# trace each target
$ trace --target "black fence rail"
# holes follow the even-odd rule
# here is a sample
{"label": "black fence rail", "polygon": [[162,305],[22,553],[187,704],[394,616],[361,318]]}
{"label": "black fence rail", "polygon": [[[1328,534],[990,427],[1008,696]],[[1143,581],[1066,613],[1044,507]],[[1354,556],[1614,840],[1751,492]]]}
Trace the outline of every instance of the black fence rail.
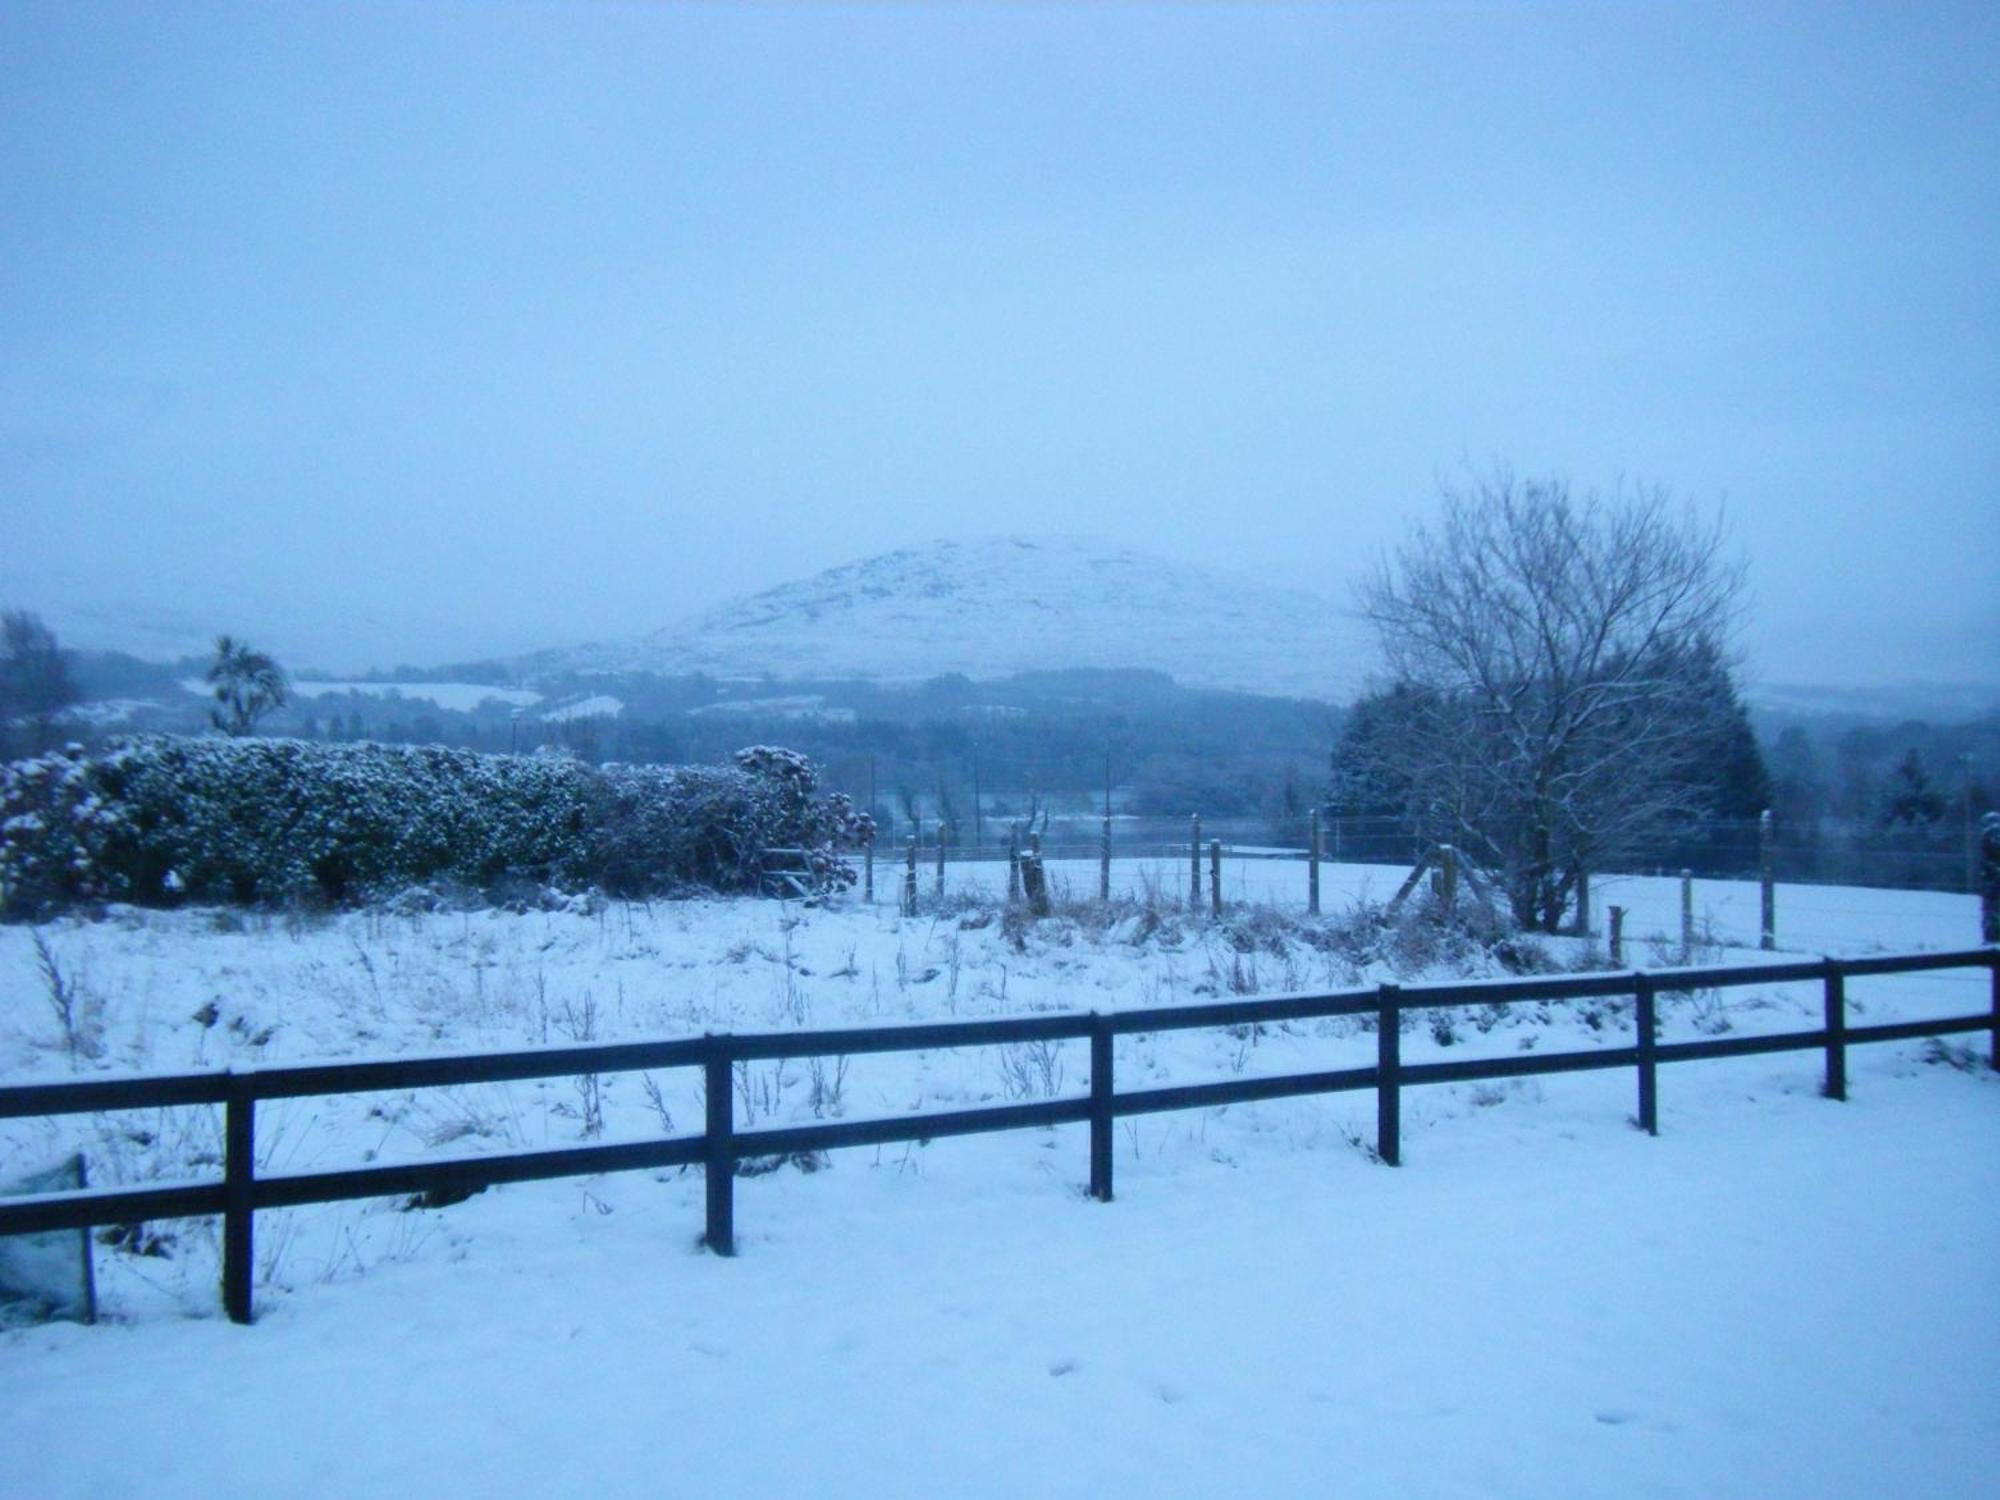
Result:
{"label": "black fence rail", "polygon": [[[2000,947],[1940,953],[1402,986],[1100,1013],[759,1034],[717,1034],[667,1040],[0,1086],[0,1119],[217,1104],[225,1109],[222,1180],[103,1188],[0,1199],[0,1234],[38,1233],[164,1218],[220,1215],[223,1221],[222,1298],[231,1320],[251,1321],[254,1215],[261,1210],[410,1193],[459,1195],[497,1184],[642,1169],[701,1166],[706,1180],[706,1246],[719,1255],[733,1255],[735,1169],[742,1159],[1068,1124],[1089,1125],[1089,1193],[1102,1202],[1113,1196],[1113,1126],[1119,1117],[1369,1089],[1377,1091],[1377,1155],[1384,1164],[1400,1165],[1400,1090],[1414,1086],[1622,1068],[1636,1070],[1636,1126],[1657,1135],[1657,1068],[1663,1063],[1822,1049],[1826,1097],[1846,1098],[1846,1049],[1852,1045],[1987,1031],[1992,1065],[2000,1070]],[[701,1135],[264,1176],[256,1172],[256,1105],[261,1101],[674,1067],[703,1069],[707,1117]],[[1089,1042],[1089,1089],[1080,1097],[873,1119],[737,1130],[731,1073],[737,1063],[1065,1041]],[[1378,1052],[1371,1066],[1123,1091],[1115,1088],[1114,1045],[1117,1036],[1339,1017],[1373,1019]],[[1635,999],[1633,1044],[1574,1052],[1412,1064],[1400,1060],[1402,1019],[1410,1011],[1519,1002],[1554,1002],[1627,996]],[[1661,1043],[1656,1036],[1660,994],[1798,981],[1823,985],[1824,1024],[1810,1031]],[[1991,1002],[1983,1014],[1857,1026],[1848,1024],[1846,985],[1853,978],[1965,968],[1989,971]]]}

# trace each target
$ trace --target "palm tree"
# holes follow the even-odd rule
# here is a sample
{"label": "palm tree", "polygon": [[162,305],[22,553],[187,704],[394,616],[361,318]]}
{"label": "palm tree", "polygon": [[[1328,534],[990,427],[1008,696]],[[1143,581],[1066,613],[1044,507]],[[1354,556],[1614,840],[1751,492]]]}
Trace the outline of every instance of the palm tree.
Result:
{"label": "palm tree", "polygon": [[250,735],[259,719],[288,702],[289,690],[286,674],[272,657],[224,634],[217,639],[215,656],[205,677],[212,686],[217,707],[210,712],[213,726],[231,736]]}

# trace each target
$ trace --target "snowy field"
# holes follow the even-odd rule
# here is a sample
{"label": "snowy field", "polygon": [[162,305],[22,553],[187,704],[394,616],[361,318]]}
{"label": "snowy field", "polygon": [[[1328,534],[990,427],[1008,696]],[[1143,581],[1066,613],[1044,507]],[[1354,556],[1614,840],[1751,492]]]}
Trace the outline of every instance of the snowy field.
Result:
{"label": "snowy field", "polygon": [[[1090,1203],[1081,1126],[834,1154],[826,1171],[785,1167],[737,1185],[737,1259],[700,1253],[700,1174],[637,1173],[495,1189],[441,1210],[382,1200],[258,1215],[258,1325],[221,1320],[212,1223],[155,1225],[157,1255],[97,1250],[106,1323],[0,1332],[0,1493],[15,1495],[371,1494],[1288,1495],[1983,1495],[2000,1422],[2000,1090],[1974,1037],[1855,1049],[1845,1106],[1817,1097],[1819,1058],[1806,1053],[1663,1068],[1659,1140],[1634,1131],[1627,1071],[1406,1091],[1401,1170],[1372,1163],[1372,1093],[1143,1118],[1119,1126],[1116,1203]],[[1231,864],[1222,925],[1178,914],[1179,866],[1119,866],[1120,889],[1158,891],[1161,906],[1012,930],[981,902],[905,920],[889,908],[712,901],[550,912],[269,917],[125,911],[42,929],[47,951],[91,1026],[76,1064],[60,1041],[30,929],[0,928],[0,1076],[16,1080],[578,1040],[1095,1009],[1447,976],[1462,962],[1415,932],[1374,952],[1313,937],[1299,864]],[[575,1142],[698,1130],[699,1080],[686,1071],[268,1104],[259,1111],[260,1165],[271,1172]],[[1087,1059],[1078,1044],[756,1066],[738,1076],[738,1124],[888,1114],[1083,1091]],[[83,1147],[102,1182],[212,1175],[220,1134],[207,1109],[0,1125],[0,1179]],[[1122,1086],[1369,1064],[1375,1040],[1351,1022],[1121,1038]],[[1977,917],[1970,897],[1782,887],[1780,948],[1846,954],[1972,945]],[[1404,1037],[1406,1061],[1629,1044],[1629,1003],[1489,1008]],[[1664,1001],[1667,1038],[1812,1027],[1817,987],[1778,985]],[[1851,982],[1857,1021],[1982,1010],[1988,981],[1970,971]],[[1602,882],[1598,900],[1629,906],[1627,964],[1653,964],[1679,933],[1677,881]],[[1756,887],[1700,883],[1701,958],[1755,959]],[[1326,909],[1392,893],[1403,870],[1328,866]],[[1004,869],[951,866],[950,889],[1004,885]],[[1057,867],[1058,884],[1094,893],[1095,864]],[[1554,962],[1585,963],[1587,944],[1548,943]]]}

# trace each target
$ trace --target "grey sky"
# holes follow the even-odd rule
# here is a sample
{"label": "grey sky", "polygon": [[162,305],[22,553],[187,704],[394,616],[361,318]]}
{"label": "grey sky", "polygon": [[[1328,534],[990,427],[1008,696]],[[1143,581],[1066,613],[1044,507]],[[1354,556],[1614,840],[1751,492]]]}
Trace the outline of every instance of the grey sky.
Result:
{"label": "grey sky", "polygon": [[0,599],[41,607],[72,638],[171,612],[197,635],[232,628],[338,667],[500,652],[635,633],[727,596],[900,544],[999,531],[1083,531],[1334,592],[1467,460],[1605,484],[1632,475],[1726,510],[1752,568],[1751,668],[1772,681],[2000,680],[2000,6],[1384,4],[1217,8],[688,8],[638,4],[28,5],[0,0]]}

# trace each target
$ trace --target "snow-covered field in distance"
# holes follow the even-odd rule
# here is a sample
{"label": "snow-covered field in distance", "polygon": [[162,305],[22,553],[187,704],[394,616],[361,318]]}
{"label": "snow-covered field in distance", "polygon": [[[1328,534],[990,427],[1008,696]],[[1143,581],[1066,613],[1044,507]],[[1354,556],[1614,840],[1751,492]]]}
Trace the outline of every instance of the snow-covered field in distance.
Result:
{"label": "snow-covered field in distance", "polygon": [[[1011,1495],[1980,1494],[1999,1423],[1999,1091],[1978,1050],[1899,1044],[1854,1050],[1849,1104],[1821,1101],[1813,1053],[1664,1068],[1660,1139],[1630,1129],[1633,1079],[1624,1071],[1406,1092],[1403,1169],[1373,1164],[1370,1093],[1144,1118],[1120,1127],[1117,1203],[1089,1203],[1081,1127],[834,1154],[829,1171],[783,1170],[738,1184],[738,1258],[700,1254],[700,1175],[642,1173],[497,1189],[441,1211],[372,1202],[259,1215],[259,1324],[236,1330],[216,1309],[213,1226],[176,1224],[169,1258],[97,1253],[111,1324],[0,1333],[0,1449],[14,1494],[290,1493]],[[1261,913],[1218,927],[1177,913],[1179,865],[1119,865],[1120,885],[1160,891],[1160,910],[1113,923],[1044,922],[1016,946],[986,909],[902,919],[891,908],[706,901],[553,913],[351,914],[315,919],[127,911],[43,929],[58,964],[105,1018],[104,1069],[177,1068],[615,1037],[1174,1003],[1214,994],[1337,987],[1425,971],[1274,941]],[[574,1080],[265,1105],[259,1147],[267,1171],[578,1141],[585,1100]],[[844,1073],[754,1067],[739,1080],[738,1119],[855,1117],[1084,1089],[1086,1061],[1074,1046],[855,1059]],[[1117,1062],[1124,1087],[1367,1063],[1374,1038],[1346,1023],[1122,1039]],[[1843,954],[1972,944],[1970,897],[1781,887],[1780,945]],[[1629,1007],[1519,1006],[1405,1037],[1408,1060],[1627,1044]],[[102,1181],[213,1172],[214,1118],[196,1110],[76,1122]],[[64,1077],[26,928],[0,928],[0,1076]],[[1775,986],[1667,1001],[1668,1038],[1815,1025],[1816,986]],[[702,1106],[692,1073],[601,1079],[606,1140],[698,1129]],[[1857,1019],[1969,1013],[1988,1003],[1987,976],[1966,972],[1852,982]],[[1678,931],[1678,882],[1635,879],[1599,889],[1628,908],[1637,964]],[[1304,867],[1246,860],[1225,870],[1225,896],[1302,908]],[[1720,941],[1755,944],[1756,887],[1700,883],[1696,906]],[[73,1145],[64,1128],[11,1124],[0,1137],[0,1177]],[[1329,867],[1326,905],[1393,892],[1401,869]],[[1004,868],[951,866],[952,886],[1004,883]],[[1056,873],[1094,892],[1094,863]]]}

